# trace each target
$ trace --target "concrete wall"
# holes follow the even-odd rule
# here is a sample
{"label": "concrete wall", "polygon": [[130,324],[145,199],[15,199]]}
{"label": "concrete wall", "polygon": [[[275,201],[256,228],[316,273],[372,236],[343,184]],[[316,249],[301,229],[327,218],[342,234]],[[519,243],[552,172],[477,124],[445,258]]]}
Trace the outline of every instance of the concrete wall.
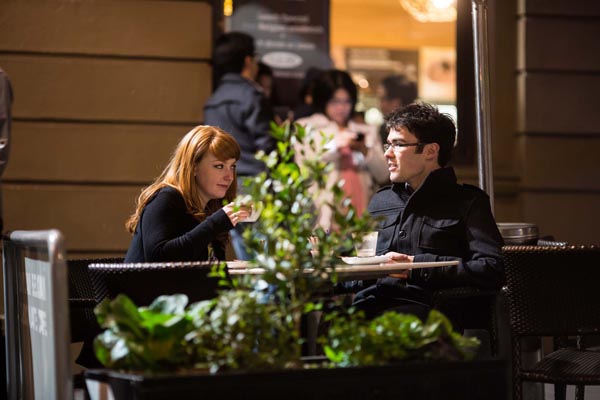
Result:
{"label": "concrete wall", "polygon": [[212,9],[208,1],[68,1],[0,1],[0,63],[10,76],[15,94],[12,151],[3,186],[5,222],[6,230],[58,228],[65,234],[70,257],[121,256],[127,250],[130,238],[123,225],[140,190],[159,173],[177,142],[188,130],[202,121],[202,107],[211,91],[211,69],[209,62],[212,43]]}
{"label": "concrete wall", "polygon": [[537,223],[543,233],[553,234],[560,239],[576,243],[600,243],[598,231],[600,224],[600,114],[598,107],[600,84],[600,2],[581,0],[519,0],[517,13],[518,39],[518,57],[516,71],[517,93],[517,139],[515,149],[519,157],[521,180],[521,209],[523,220]]}

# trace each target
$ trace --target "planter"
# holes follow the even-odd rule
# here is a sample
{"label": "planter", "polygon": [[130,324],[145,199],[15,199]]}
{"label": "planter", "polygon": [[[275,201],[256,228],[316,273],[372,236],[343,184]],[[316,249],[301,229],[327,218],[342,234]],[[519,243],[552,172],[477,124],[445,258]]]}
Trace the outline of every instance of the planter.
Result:
{"label": "planter", "polygon": [[503,400],[508,398],[508,378],[509,370],[507,362],[502,360],[487,360],[483,361],[436,363],[406,363],[377,367],[334,368],[330,369],[320,368],[297,370],[284,370],[264,372],[232,372],[213,375],[200,373],[161,375],[149,375],[117,372],[109,370],[87,370],[85,376],[91,399],[164,399],[207,398],[211,400],[222,399],[347,399],[476,399]]}

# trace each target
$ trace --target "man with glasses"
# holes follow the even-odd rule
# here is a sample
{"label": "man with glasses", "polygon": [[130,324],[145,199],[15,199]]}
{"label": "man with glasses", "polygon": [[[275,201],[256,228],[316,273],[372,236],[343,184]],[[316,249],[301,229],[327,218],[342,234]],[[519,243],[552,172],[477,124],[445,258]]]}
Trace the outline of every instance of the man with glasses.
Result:
{"label": "man with glasses", "polygon": [[473,286],[483,288],[495,288],[501,286],[502,274],[501,246],[503,242],[492,213],[488,196],[476,186],[458,184],[454,169],[448,166],[455,141],[456,129],[452,118],[438,111],[436,107],[423,103],[413,103],[392,113],[387,119],[388,135],[384,148],[392,185],[379,190],[372,199],[368,208],[372,216],[380,219],[377,251],[378,255],[387,254],[395,262],[424,262],[458,260],[460,264],[448,267],[413,269],[404,278],[388,277],[357,293],[354,303],[359,309],[363,309],[369,317],[374,317],[385,311],[392,309],[426,318],[431,306],[431,297],[434,290],[460,286]]}

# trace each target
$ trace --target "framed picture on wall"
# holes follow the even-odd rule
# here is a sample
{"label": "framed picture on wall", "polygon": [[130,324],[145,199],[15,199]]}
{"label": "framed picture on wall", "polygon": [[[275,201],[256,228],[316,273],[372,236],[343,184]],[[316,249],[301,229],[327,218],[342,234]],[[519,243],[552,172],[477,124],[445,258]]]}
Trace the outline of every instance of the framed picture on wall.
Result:
{"label": "framed picture on wall", "polygon": [[377,88],[383,79],[392,75],[404,75],[408,80],[417,82],[418,78],[419,62],[419,54],[417,50],[405,49],[374,48],[353,47],[345,49],[345,57],[344,64],[347,70],[351,74],[359,89],[359,97],[356,111],[368,113],[365,122],[377,125],[383,123],[383,116],[379,113],[369,113],[375,111],[379,109],[379,102],[377,96]]}
{"label": "framed picture on wall", "polygon": [[418,81],[419,91],[419,97],[423,100],[429,102],[447,104],[456,104],[456,49],[448,47],[422,47],[419,52],[419,77]]}

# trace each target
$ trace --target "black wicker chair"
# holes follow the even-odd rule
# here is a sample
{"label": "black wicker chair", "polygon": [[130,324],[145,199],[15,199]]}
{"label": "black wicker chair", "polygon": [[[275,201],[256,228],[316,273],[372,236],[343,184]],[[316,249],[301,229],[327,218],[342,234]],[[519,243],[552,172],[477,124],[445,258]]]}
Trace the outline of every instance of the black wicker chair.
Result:
{"label": "black wicker chair", "polygon": [[[527,381],[555,383],[555,399],[565,399],[566,385],[576,385],[576,399],[584,399],[584,385],[600,385],[600,352],[585,349],[584,338],[600,334],[600,299],[598,287],[600,280],[600,247],[570,246],[543,247],[539,246],[507,246],[503,247],[506,279],[505,291],[508,299],[513,360],[513,391],[515,400],[522,400],[522,382]],[[531,337],[554,337],[554,351],[545,355],[533,366],[524,365],[522,358],[522,340]],[[577,344],[569,347],[564,338],[577,337]]]}
{"label": "black wicker chair", "polygon": [[134,303],[139,306],[149,305],[157,296],[180,293],[187,294],[190,303],[216,297],[220,279],[207,276],[213,266],[206,262],[158,262],[156,263],[110,264],[95,263],[89,265],[90,276],[95,296],[95,301],[99,303],[105,298],[113,298],[120,294],[124,294],[131,298]]}
{"label": "black wicker chair", "polygon": [[91,335],[95,335],[99,329],[93,312],[94,308],[97,304],[89,273],[88,266],[93,263],[122,263],[124,258],[96,258],[94,259],[72,259],[67,261],[68,289],[69,299],[71,342],[76,342],[85,341]]}
{"label": "black wicker chair", "polygon": [[433,293],[433,308],[439,310],[451,319],[456,328],[468,334],[473,334],[482,341],[479,358],[493,357],[501,357],[506,355],[508,346],[503,339],[500,330],[506,319],[505,300],[501,290],[489,289],[482,289],[474,287],[458,287],[438,290]]}

